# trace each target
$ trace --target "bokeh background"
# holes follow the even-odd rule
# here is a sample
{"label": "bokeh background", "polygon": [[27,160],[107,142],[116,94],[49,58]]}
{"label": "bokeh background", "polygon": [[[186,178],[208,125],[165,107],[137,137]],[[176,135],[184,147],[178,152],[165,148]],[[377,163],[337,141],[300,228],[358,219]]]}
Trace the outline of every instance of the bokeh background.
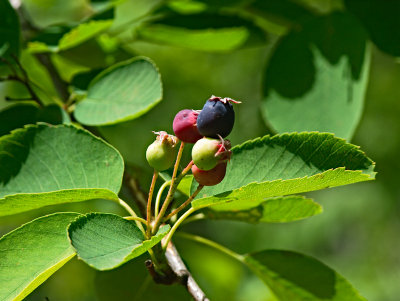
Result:
{"label": "bokeh background", "polygon": [[[400,177],[398,171],[400,167],[400,60],[383,52],[371,43],[372,54],[369,78],[362,117],[351,142],[360,146],[376,163],[377,177],[375,181],[320,191],[307,194],[325,207],[323,213],[309,219],[285,224],[269,224],[251,225],[239,222],[217,221],[199,221],[186,225],[184,230],[210,238],[240,253],[272,248],[292,250],[313,256],[330,266],[350,281],[370,301],[397,301],[400,294]],[[100,133],[122,153],[127,163],[135,168],[143,187],[148,187],[152,170],[146,164],[144,155],[146,147],[153,139],[151,130],[163,130],[172,131],[172,121],[176,112],[186,108],[201,109],[204,102],[211,94],[231,97],[244,103],[237,108],[237,120],[233,133],[229,136],[234,145],[249,139],[271,133],[260,113],[264,67],[279,36],[271,34],[266,45],[218,53],[212,53],[133,40],[121,47],[121,59],[137,55],[148,56],[157,64],[162,77],[164,92],[163,101],[152,110],[136,120],[98,129]],[[190,296],[179,286],[167,287],[154,285],[145,270],[142,257],[111,272],[97,272],[74,258],[29,296],[26,300],[190,300]],[[219,252],[196,243],[177,238],[175,242],[192,273],[211,300],[245,300],[266,301],[275,300],[265,285],[246,268]],[[0,236],[26,222],[45,213],[61,211],[75,211],[79,212],[98,211],[121,213],[115,205],[103,200],[96,200],[85,203],[45,208],[28,213],[0,218]],[[158,1],[142,1],[126,0],[115,13],[116,26],[135,14],[140,15],[155,7]],[[90,54],[92,50],[88,46],[54,59],[64,77],[86,68],[73,56]],[[7,95],[24,95],[21,87],[13,83],[0,83],[0,108],[4,108],[11,104],[3,99]],[[23,63],[45,83],[50,80],[30,53],[24,51],[22,55]],[[340,1],[310,1],[297,1],[321,11],[331,10],[344,4]],[[31,9],[32,17],[44,22],[48,14],[60,13],[57,9],[37,11]],[[47,2],[28,0],[27,6]],[[117,37],[128,40],[126,32]],[[103,67],[94,58],[94,67]],[[54,0],[48,3],[62,3]]]}

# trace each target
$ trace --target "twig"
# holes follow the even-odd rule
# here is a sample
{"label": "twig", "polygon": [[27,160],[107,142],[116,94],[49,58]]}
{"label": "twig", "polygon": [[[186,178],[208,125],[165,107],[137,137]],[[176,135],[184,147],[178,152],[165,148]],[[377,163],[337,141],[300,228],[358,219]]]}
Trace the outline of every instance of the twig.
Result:
{"label": "twig", "polygon": [[[62,79],[58,71],[51,60],[49,53],[39,53],[35,55],[39,62],[46,68],[55,87],[62,101],[65,103],[69,98],[68,84]],[[23,30],[22,32],[25,36],[25,40],[29,40],[31,35],[33,35],[40,31],[35,25],[33,25],[30,19],[23,6],[23,4],[16,8],[17,13],[18,13],[21,24]],[[27,77],[26,72],[22,67],[22,70]],[[19,64],[18,58],[16,60],[17,64]]]}
{"label": "twig", "polygon": [[5,100],[8,101],[27,101],[32,100],[32,97],[18,98],[11,97],[7,96],[5,96]]}
{"label": "twig", "polygon": [[37,95],[34,91],[30,83],[28,78],[22,78],[17,75],[10,75],[5,78],[0,79],[0,81],[8,80],[12,81],[16,81],[19,82],[25,86],[31,96],[31,99],[35,101],[40,107],[43,107],[43,105],[41,101]]}
{"label": "twig", "polygon": [[131,195],[142,215],[142,216],[146,216],[146,196],[144,192],[141,189],[137,179],[131,176],[131,174],[127,172],[125,168],[124,175],[124,183]]}
{"label": "twig", "polygon": [[176,275],[181,279],[186,281],[181,281],[181,284],[185,286],[188,291],[196,301],[209,301],[205,294],[196,282],[187,268],[183,262],[179,254],[174,245],[170,242],[166,249],[165,256],[169,265]]}
{"label": "twig", "polygon": [[146,234],[148,238],[150,238],[151,232],[151,215],[152,217],[151,210],[151,206],[153,195],[154,189],[158,175],[158,173],[155,169],[154,171],[148,197],[147,204],[147,225]]}
{"label": "twig", "polygon": [[58,93],[61,99],[64,103],[68,101],[69,97],[68,84],[62,79],[50,58],[49,54],[45,53],[38,53],[40,54],[36,54],[36,56],[39,61],[47,70]]}
{"label": "twig", "polygon": [[169,215],[164,218],[164,221],[166,221],[178,213],[182,210],[188,205],[191,203],[191,202],[197,195],[202,189],[205,186],[200,184],[199,184],[195,192],[182,204],[176,209],[172,211]]}

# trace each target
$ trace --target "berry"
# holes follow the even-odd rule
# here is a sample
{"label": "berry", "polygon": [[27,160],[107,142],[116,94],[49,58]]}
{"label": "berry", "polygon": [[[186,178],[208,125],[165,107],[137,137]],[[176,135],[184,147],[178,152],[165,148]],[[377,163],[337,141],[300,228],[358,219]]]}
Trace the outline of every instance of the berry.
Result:
{"label": "berry", "polygon": [[202,170],[206,171],[214,168],[217,164],[221,162],[225,162],[230,159],[231,152],[230,149],[230,144],[229,140],[224,140],[221,138],[220,140],[211,138],[202,138],[196,142],[192,149],[192,159],[195,165]]}
{"label": "berry", "polygon": [[146,154],[146,158],[150,166],[151,166],[158,171],[162,171],[167,169],[171,167],[174,163],[177,153],[177,143],[178,141],[176,137],[172,135],[168,135],[167,133],[162,131],[163,132],[154,132],[158,135],[156,139],[147,149]]}
{"label": "berry", "polygon": [[200,169],[195,165],[193,165],[191,170],[196,181],[200,184],[206,186],[212,186],[217,184],[221,182],[224,178],[226,173],[226,170],[227,162],[217,164],[213,169],[206,171]]}
{"label": "berry", "polygon": [[218,138],[218,136],[224,137],[228,136],[232,129],[234,124],[235,116],[233,108],[231,102],[240,103],[229,98],[222,98],[214,96],[207,100],[197,119],[197,127],[200,134],[207,137]]}
{"label": "berry", "polygon": [[181,141],[189,143],[194,143],[198,140],[202,138],[202,136],[198,131],[196,123],[197,122],[197,118],[199,114],[198,112],[193,110],[185,109],[177,113],[174,119],[173,124],[173,130],[175,134]]}

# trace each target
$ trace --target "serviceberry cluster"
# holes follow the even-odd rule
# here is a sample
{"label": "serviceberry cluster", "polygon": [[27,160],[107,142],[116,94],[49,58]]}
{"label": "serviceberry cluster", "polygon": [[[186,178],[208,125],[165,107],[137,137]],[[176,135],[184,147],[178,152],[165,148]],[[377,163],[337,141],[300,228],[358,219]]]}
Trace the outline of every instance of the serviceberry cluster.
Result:
{"label": "serviceberry cluster", "polygon": [[[240,103],[229,98],[223,98],[212,96],[205,104],[201,111],[186,109],[177,113],[173,122],[173,129],[176,136],[170,135],[164,131],[154,132],[157,136],[154,142],[147,148],[146,157],[148,162],[154,169],[153,177],[149,192],[147,204],[146,237],[149,238],[157,232],[161,224],[166,222],[174,217],[191,203],[204,186],[212,186],[221,182],[225,176],[227,164],[231,157],[231,144],[229,140],[223,140],[231,131],[233,127],[235,116],[232,103]],[[181,180],[190,170],[198,184],[197,188],[187,200],[168,214],[167,211],[173,199],[174,194]],[[153,216],[152,212],[152,199],[155,185],[159,172],[170,168],[173,164],[174,166],[171,180],[164,183],[157,194]],[[192,150],[192,161],[178,174],[178,169],[185,143],[194,143]],[[191,213],[190,209],[177,220],[163,243],[164,248],[166,247],[176,229],[186,216]],[[165,186],[169,186],[168,192],[160,210],[161,199]],[[178,149],[179,140],[181,141]]]}
{"label": "serviceberry cluster", "polygon": [[156,139],[148,148],[146,154],[147,161],[155,170],[160,171],[166,170],[172,166],[175,160],[177,153],[177,146],[178,138],[182,143],[194,143],[192,150],[192,154],[191,171],[196,181],[203,186],[212,186],[221,182],[225,176],[227,164],[231,156],[231,145],[229,140],[223,140],[232,130],[234,123],[235,115],[232,103],[240,103],[232,99],[212,96],[206,102],[202,110],[194,110],[186,109],[177,113],[173,121],[173,130],[176,136],[169,135],[165,132],[154,132],[158,135]]}

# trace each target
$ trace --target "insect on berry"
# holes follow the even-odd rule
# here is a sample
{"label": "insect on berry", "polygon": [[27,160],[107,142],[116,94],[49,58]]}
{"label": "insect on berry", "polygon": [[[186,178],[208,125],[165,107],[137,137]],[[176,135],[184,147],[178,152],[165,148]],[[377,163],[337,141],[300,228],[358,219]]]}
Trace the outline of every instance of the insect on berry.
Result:
{"label": "insect on berry", "polygon": [[197,127],[200,134],[207,137],[218,138],[218,136],[225,137],[229,135],[232,130],[234,123],[235,115],[232,103],[241,103],[229,98],[222,98],[214,96],[211,96],[211,98],[207,100],[197,119]]}
{"label": "insect on berry", "polygon": [[185,109],[177,113],[173,121],[173,130],[176,136],[182,141],[188,143],[194,143],[203,137],[198,131],[196,123],[197,123],[197,118],[200,112],[193,110]]}
{"label": "insect on berry", "polygon": [[208,171],[212,169],[219,163],[228,161],[230,159],[231,153],[230,149],[231,145],[229,140],[208,138],[206,137],[201,139],[196,142],[192,149],[192,159],[195,165],[202,170]]}
{"label": "insect on berry", "polygon": [[174,163],[177,153],[177,144],[178,140],[174,135],[170,135],[163,131],[158,132],[154,132],[157,136],[155,141],[147,148],[146,154],[146,158],[150,166],[151,166],[158,171],[162,171],[167,169],[171,167]]}
{"label": "insect on berry", "polygon": [[222,162],[215,166],[213,169],[206,171],[200,169],[195,165],[193,165],[191,170],[195,180],[200,184],[206,186],[211,186],[219,184],[224,178],[226,173],[226,168],[227,164],[226,162]]}

